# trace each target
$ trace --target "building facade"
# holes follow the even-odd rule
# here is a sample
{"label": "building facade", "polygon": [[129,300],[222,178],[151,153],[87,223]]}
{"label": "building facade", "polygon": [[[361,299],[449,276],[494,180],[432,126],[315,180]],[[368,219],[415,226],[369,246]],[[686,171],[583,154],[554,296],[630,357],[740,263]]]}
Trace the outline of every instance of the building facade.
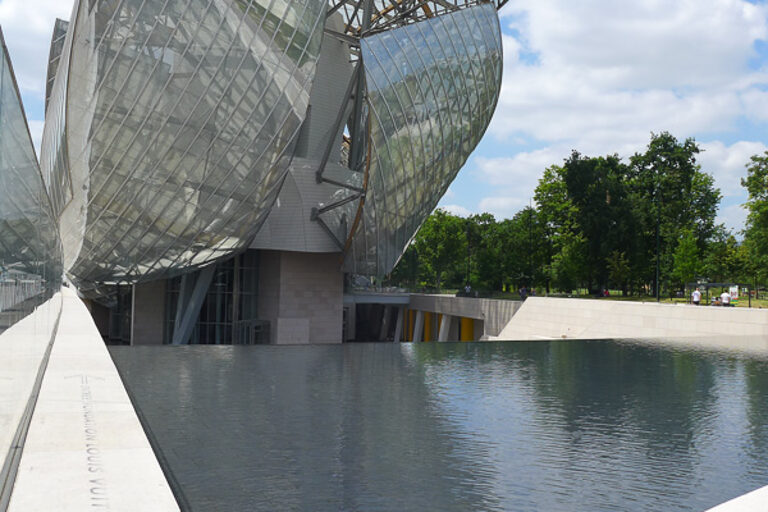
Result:
{"label": "building facade", "polygon": [[497,10],[502,3],[476,1],[294,0],[77,0],[69,22],[58,20],[52,37],[46,96],[46,117],[39,168],[33,151],[27,155],[52,231],[41,238],[54,248],[46,249],[83,296],[91,299],[92,311],[106,338],[137,343],[341,342],[345,274],[383,276],[391,272],[424,219],[430,214],[481,138],[494,112],[501,84],[502,46]]}

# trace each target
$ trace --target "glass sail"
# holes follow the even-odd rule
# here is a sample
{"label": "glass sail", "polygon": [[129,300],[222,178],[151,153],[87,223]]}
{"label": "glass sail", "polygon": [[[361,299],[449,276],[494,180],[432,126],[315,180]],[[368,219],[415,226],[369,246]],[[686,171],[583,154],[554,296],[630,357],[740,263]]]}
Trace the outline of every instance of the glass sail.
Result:
{"label": "glass sail", "polygon": [[499,96],[502,68],[502,44],[498,18],[493,4],[483,4],[363,38],[361,42],[371,120],[371,158],[368,187],[361,220],[345,262],[345,270],[361,274],[384,275],[392,270],[421,224],[432,211],[480,140],[491,120]]}
{"label": "glass sail", "polygon": [[61,223],[65,269],[85,289],[89,283],[135,282],[210,264],[246,247],[266,217],[285,175],[297,132],[306,114],[325,18],[325,4],[316,0],[127,0],[115,1],[81,0],[75,7],[53,87],[43,143],[43,171]]}

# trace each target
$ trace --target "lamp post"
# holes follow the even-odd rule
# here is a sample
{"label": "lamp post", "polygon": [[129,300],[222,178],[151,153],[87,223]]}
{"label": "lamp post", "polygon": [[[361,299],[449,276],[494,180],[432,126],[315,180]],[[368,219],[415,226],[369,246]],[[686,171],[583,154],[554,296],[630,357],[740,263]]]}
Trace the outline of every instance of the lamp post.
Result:
{"label": "lamp post", "polygon": [[533,269],[532,246],[533,245],[532,238],[532,212],[533,214],[532,205],[532,200],[529,201],[528,220],[529,241],[528,254],[528,284],[529,290],[532,286],[533,276]]}
{"label": "lamp post", "polygon": [[656,264],[655,289],[656,301],[660,303],[660,217],[659,194],[659,172],[657,168],[655,173],[654,196],[654,201],[656,208]]}
{"label": "lamp post", "polygon": [[467,252],[467,259],[466,280],[465,285],[470,285],[471,265],[471,238],[470,234],[471,220],[467,217],[466,226]]}

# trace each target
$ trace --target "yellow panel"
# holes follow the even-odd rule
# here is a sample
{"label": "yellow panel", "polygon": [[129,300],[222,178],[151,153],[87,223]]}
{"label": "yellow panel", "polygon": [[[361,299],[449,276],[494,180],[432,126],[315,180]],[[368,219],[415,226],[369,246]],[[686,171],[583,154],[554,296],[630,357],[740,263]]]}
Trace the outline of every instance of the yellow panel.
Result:
{"label": "yellow panel", "polygon": [[461,317],[460,334],[460,338],[462,342],[474,341],[474,320],[471,318]]}
{"label": "yellow panel", "polygon": [[424,334],[423,341],[426,342],[433,341],[432,335],[433,331],[433,313],[429,312],[424,312]]}

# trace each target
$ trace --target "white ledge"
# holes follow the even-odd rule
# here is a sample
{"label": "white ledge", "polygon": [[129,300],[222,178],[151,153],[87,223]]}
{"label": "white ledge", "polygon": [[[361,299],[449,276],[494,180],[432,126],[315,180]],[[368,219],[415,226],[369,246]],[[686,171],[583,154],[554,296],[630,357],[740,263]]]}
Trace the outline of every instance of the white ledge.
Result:
{"label": "white ledge", "polygon": [[763,512],[768,511],[768,486],[766,486],[729,501],[710,509],[705,512]]}
{"label": "white ledge", "polygon": [[116,369],[86,307],[71,290],[62,289],[63,301],[61,319],[24,448],[9,508],[11,512],[90,510],[133,511],[175,511],[179,509],[135,412]]}

